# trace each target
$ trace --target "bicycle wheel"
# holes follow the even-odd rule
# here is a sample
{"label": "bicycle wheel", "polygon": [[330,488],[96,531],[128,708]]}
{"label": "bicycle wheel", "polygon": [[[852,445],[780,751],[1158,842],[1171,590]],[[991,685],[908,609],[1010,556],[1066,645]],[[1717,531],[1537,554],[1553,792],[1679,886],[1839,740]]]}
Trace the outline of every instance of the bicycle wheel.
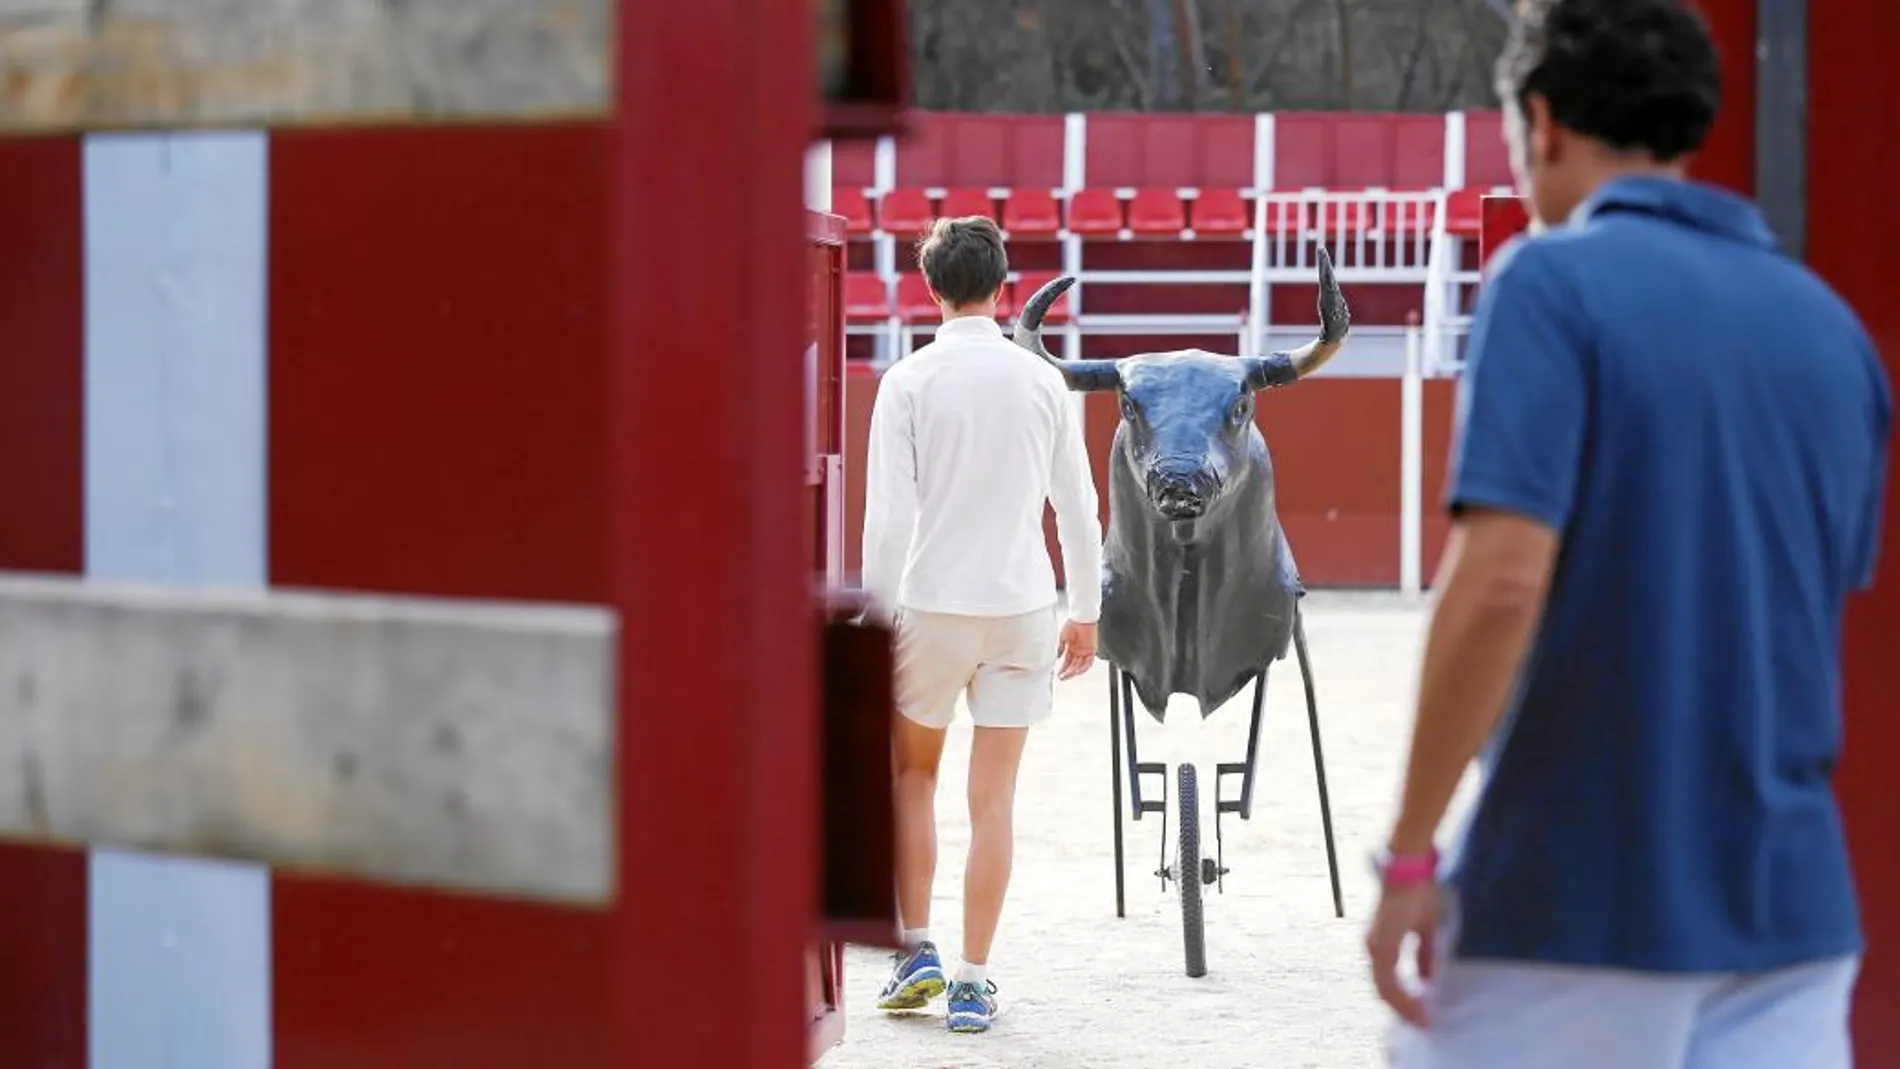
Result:
{"label": "bicycle wheel", "polygon": [[1178,768],[1178,849],[1176,875],[1181,897],[1186,975],[1197,978],[1206,975],[1205,934],[1203,908],[1203,871],[1200,842],[1197,775],[1194,765],[1183,763]]}

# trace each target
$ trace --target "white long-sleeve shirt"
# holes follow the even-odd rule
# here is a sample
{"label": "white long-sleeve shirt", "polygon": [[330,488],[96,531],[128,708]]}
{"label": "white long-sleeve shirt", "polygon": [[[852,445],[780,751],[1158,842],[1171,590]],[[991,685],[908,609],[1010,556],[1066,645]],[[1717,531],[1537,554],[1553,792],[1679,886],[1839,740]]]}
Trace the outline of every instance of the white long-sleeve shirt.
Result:
{"label": "white long-sleeve shirt", "polygon": [[862,585],[880,608],[981,616],[1018,615],[1054,605],[1058,597],[1042,527],[1045,500],[1054,507],[1073,621],[1093,624],[1100,614],[1102,541],[1098,504],[1078,410],[1060,374],[1037,356],[1007,340],[995,320],[970,315],[945,321],[933,342],[893,365],[882,377],[871,420],[862,561]]}

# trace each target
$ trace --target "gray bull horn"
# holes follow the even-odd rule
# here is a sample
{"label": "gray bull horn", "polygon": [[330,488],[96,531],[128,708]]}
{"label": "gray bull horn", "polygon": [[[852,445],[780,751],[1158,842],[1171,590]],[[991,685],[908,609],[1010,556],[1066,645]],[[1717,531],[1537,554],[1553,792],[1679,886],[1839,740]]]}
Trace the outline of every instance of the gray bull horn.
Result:
{"label": "gray bull horn", "polygon": [[1041,356],[1061,373],[1072,391],[1083,392],[1113,390],[1119,387],[1120,379],[1116,360],[1104,359],[1065,361],[1057,358],[1046,349],[1041,337],[1041,324],[1050,307],[1075,284],[1076,278],[1065,276],[1053,280],[1041,287],[1023,308],[1013,332],[1013,340],[1020,346]]}
{"label": "gray bull horn", "polygon": [[1255,390],[1287,385],[1311,374],[1328,362],[1342,347],[1350,326],[1350,311],[1338,283],[1330,256],[1322,246],[1318,251],[1319,289],[1318,308],[1321,320],[1321,334],[1317,339],[1293,351],[1245,358],[1249,385]]}

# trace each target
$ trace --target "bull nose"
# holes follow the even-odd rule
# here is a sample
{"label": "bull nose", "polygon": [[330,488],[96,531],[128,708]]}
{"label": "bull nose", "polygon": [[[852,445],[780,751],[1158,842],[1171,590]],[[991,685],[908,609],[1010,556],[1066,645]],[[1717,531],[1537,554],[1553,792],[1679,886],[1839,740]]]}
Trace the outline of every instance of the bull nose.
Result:
{"label": "bull nose", "polygon": [[1157,498],[1155,504],[1158,512],[1165,518],[1171,520],[1184,520],[1197,519],[1204,514],[1206,507],[1204,500],[1196,496],[1176,495],[1178,496],[1164,495]]}
{"label": "bull nose", "polygon": [[1161,474],[1156,477],[1151,486],[1151,498],[1156,508],[1165,518],[1177,520],[1198,518],[1206,510],[1206,495],[1200,481],[1191,474]]}

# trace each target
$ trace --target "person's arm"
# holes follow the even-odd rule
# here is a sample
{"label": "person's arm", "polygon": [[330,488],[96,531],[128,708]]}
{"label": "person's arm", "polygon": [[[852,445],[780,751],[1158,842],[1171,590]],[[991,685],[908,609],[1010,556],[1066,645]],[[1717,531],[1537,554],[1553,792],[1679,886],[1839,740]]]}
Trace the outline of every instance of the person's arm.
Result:
{"label": "person's arm", "polygon": [[1447,501],[1455,522],[1437,581],[1437,604],[1428,630],[1413,735],[1398,815],[1388,846],[1393,855],[1414,856],[1428,851],[1464,772],[1497,726],[1541,615],[1564,529],[1573,511],[1588,413],[1586,329],[1579,319],[1579,302],[1551,260],[1549,247],[1519,247],[1487,284],[1474,321],[1469,359],[1460,388],[1461,425]]}
{"label": "person's arm", "polygon": [[1472,507],[1455,524],[1437,575],[1440,591],[1427,634],[1411,745],[1398,816],[1387,847],[1394,856],[1417,856],[1432,849],[1438,828],[1464,773],[1498,723],[1540,615],[1558,545],[1557,533],[1543,523],[1509,511]]}
{"label": "person's arm", "polygon": [[893,617],[898,607],[899,589],[914,533],[917,499],[915,450],[909,395],[887,375],[874,401],[866,461],[866,501],[862,537],[861,584],[878,611]]}
{"label": "person's arm", "polygon": [[1080,624],[1096,624],[1101,608],[1102,538],[1097,497],[1080,416],[1071,396],[1061,397],[1061,413],[1051,471],[1050,493],[1064,568],[1070,620]]}

